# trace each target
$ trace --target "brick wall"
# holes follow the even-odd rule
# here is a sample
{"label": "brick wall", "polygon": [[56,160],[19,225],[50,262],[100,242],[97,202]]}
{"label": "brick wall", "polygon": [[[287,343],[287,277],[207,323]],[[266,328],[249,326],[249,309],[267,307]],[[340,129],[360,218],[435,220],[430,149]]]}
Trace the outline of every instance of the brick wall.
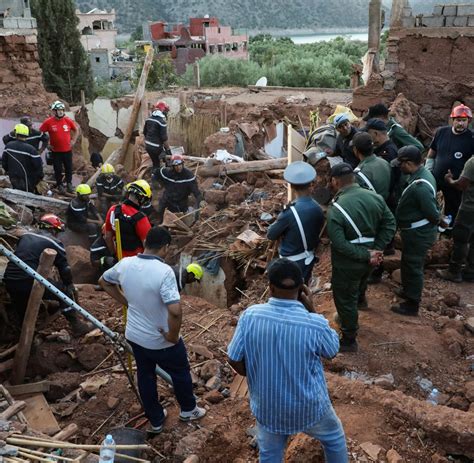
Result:
{"label": "brick wall", "polygon": [[16,116],[28,113],[34,115],[47,113],[48,104],[57,96],[45,92],[42,80],[42,72],[38,60],[37,37],[35,33],[24,35],[13,34],[6,30],[0,36],[0,98],[2,102],[2,116],[5,117],[9,115]]}

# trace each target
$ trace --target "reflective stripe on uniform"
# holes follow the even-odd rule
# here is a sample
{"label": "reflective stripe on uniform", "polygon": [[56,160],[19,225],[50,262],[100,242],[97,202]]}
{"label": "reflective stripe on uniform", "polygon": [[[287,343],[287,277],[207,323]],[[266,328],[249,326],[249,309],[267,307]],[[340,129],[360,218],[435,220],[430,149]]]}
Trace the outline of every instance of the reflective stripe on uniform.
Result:
{"label": "reflective stripe on uniform", "polygon": [[162,177],[166,180],[173,183],[185,183],[194,181],[197,178],[194,176],[188,179],[179,180],[175,180],[166,176],[164,173],[165,168],[163,166],[160,171]]}
{"label": "reflective stripe on uniform", "polygon": [[350,243],[355,244],[361,244],[373,242],[375,241],[375,237],[364,237],[357,226],[349,215],[344,209],[344,208],[335,202],[333,202],[333,204],[344,216],[358,236],[358,238],[351,240],[350,239]]}
{"label": "reflective stripe on uniform", "polygon": [[290,209],[293,214],[299,230],[302,242],[304,248],[304,252],[296,255],[290,256],[284,256],[293,261],[297,261],[305,258],[305,265],[309,265],[315,257],[314,255],[314,251],[309,251],[308,249],[307,242],[303,226],[299,216],[294,206],[290,206]]}
{"label": "reflective stripe on uniform", "polygon": [[154,122],[158,124],[163,127],[167,127],[167,125],[165,122],[164,124],[158,120],[153,118],[147,118],[145,122],[149,121]]}
{"label": "reflective stripe on uniform", "polygon": [[432,184],[427,180],[422,178],[418,179],[417,179],[412,182],[403,190],[402,195],[403,196],[408,189],[413,185],[415,184],[424,183],[428,185],[431,189],[435,198],[436,198],[436,191]]}
{"label": "reflective stripe on uniform", "polygon": [[7,148],[6,151],[7,152],[10,154],[16,153],[17,154],[23,154],[33,158],[35,158],[42,157],[38,154],[34,154],[27,152],[18,150],[10,149],[12,148]]}
{"label": "reflective stripe on uniform", "polygon": [[371,190],[375,192],[377,192],[376,191],[373,185],[368,178],[360,169],[361,168],[356,168],[353,172],[357,175],[359,175],[369,188]]}
{"label": "reflective stripe on uniform", "polygon": [[158,148],[162,147],[162,144],[158,144],[145,140],[145,144],[152,145],[150,146],[158,147]]}
{"label": "reflective stripe on uniform", "polygon": [[430,223],[430,221],[426,219],[422,219],[422,220],[417,221],[410,224],[410,227],[405,228],[401,228],[401,230],[405,230],[416,229],[421,227]]}
{"label": "reflective stripe on uniform", "polygon": [[50,238],[39,234],[33,233],[27,233],[24,235],[32,235],[41,238],[50,242],[51,243],[58,249],[62,252],[65,253],[66,251],[64,247],[60,244],[54,240]]}

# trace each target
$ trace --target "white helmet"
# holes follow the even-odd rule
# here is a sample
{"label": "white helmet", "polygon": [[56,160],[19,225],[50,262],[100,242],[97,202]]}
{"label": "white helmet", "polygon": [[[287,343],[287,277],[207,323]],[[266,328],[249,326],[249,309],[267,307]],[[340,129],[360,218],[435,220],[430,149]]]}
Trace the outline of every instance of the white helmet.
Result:
{"label": "white helmet", "polygon": [[51,104],[51,110],[65,110],[65,104],[58,100]]}

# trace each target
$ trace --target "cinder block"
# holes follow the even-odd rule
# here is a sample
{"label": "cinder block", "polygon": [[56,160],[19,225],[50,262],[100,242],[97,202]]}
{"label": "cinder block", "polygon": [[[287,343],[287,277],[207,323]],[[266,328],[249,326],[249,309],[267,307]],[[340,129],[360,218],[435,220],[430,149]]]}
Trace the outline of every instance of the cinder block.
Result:
{"label": "cinder block", "polygon": [[457,5],[445,5],[443,9],[443,15],[446,16],[456,16],[457,14]]}
{"label": "cinder block", "polygon": [[444,16],[423,16],[422,21],[422,25],[426,27],[443,27],[445,19]]}
{"label": "cinder block", "polygon": [[470,27],[474,27],[474,16],[469,16],[468,19],[468,26]]}
{"label": "cinder block", "polygon": [[466,27],[468,22],[468,16],[457,16],[454,18],[453,25],[453,26],[458,27]]}
{"label": "cinder block", "polygon": [[448,27],[452,27],[454,26],[454,22],[455,16],[445,16],[445,26]]}
{"label": "cinder block", "polygon": [[474,15],[474,5],[470,4],[461,4],[463,5],[458,5],[457,10],[457,16],[465,16]]}
{"label": "cinder block", "polygon": [[433,9],[433,13],[431,13],[435,16],[441,16],[443,13],[443,5],[435,5]]}

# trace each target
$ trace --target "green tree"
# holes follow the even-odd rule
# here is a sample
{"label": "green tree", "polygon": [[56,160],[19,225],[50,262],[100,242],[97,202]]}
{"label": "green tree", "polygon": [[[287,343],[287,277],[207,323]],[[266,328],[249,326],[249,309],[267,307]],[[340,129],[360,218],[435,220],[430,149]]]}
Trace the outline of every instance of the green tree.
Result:
{"label": "green tree", "polygon": [[75,13],[75,5],[73,0],[31,0],[32,15],[37,19],[38,29],[38,48],[40,65],[42,69],[45,88],[49,91],[56,93],[62,98],[71,103],[76,103],[80,101],[81,90],[85,91],[86,97],[91,98],[93,94],[93,81],[89,59],[80,41],[80,34],[77,28],[79,21]]}
{"label": "green tree", "polygon": [[[146,88],[149,90],[163,90],[169,87],[169,86],[178,84],[180,80],[177,74],[171,58],[168,56],[164,56],[159,58],[154,58],[148,74]],[[145,53],[141,50],[138,54],[138,62],[134,72],[135,76],[134,81],[134,85],[137,85],[141,75],[145,58]]]}
{"label": "green tree", "polygon": [[140,25],[135,28],[135,29],[131,34],[130,40],[133,41],[139,41],[143,40],[143,27]]}

